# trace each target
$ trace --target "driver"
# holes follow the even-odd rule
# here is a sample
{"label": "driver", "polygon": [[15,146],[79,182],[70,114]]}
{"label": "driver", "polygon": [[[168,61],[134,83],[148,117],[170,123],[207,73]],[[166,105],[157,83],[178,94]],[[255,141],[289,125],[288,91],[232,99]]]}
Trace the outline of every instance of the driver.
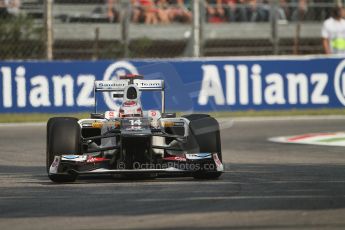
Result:
{"label": "driver", "polygon": [[120,107],[119,112],[119,117],[142,117],[143,115],[142,108],[140,100],[140,94],[139,90],[136,86],[132,85],[125,87],[123,101]]}

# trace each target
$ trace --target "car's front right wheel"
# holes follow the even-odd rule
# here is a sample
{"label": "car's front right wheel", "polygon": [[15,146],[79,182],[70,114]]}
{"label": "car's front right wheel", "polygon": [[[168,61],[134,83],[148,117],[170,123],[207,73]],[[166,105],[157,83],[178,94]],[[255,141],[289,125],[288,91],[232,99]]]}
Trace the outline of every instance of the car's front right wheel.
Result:
{"label": "car's front right wheel", "polygon": [[[190,146],[189,147],[195,151],[201,153],[215,153],[218,155],[218,159],[222,162],[222,155],[221,144],[220,129],[217,120],[210,116],[206,114],[191,114],[183,116],[190,121],[189,125],[190,131],[190,138],[189,142]],[[215,171],[201,170],[194,173],[193,176],[196,179],[210,179],[208,180],[217,179],[223,174],[219,171]]]}

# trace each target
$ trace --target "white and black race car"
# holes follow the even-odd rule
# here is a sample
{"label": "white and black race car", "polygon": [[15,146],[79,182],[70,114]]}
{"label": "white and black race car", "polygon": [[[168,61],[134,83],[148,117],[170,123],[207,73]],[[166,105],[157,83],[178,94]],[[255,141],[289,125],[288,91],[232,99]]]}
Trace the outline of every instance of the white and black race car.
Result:
{"label": "white and black race car", "polygon": [[[91,113],[91,119],[80,119],[69,117],[55,117],[50,119],[47,124],[47,135],[46,162],[48,177],[55,182],[74,182],[79,175],[106,174],[117,174],[124,177],[135,178],[157,177],[162,175],[169,176],[189,176],[200,179],[218,179],[223,171],[219,123],[215,119],[205,114],[192,114],[178,117],[173,113],[165,113],[164,80],[145,80],[139,75],[125,75],[114,81],[95,81],[94,87],[95,107],[95,113]],[[140,98],[141,91],[161,91],[162,107],[161,111],[155,110],[143,111]],[[96,96],[97,92],[106,92],[117,98],[122,98],[121,106],[115,110],[98,113]]]}

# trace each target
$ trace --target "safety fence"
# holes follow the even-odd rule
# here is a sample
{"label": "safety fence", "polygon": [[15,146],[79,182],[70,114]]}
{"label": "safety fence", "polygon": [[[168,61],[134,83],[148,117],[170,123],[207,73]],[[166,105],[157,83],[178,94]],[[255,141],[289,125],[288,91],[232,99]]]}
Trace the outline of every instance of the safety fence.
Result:
{"label": "safety fence", "polygon": [[[61,0],[0,0],[0,59],[65,59],[90,60],[126,58],[156,58],[202,56],[268,55],[273,54],[318,54],[323,52],[321,44],[320,33],[323,20],[329,17],[332,8],[341,1],[331,0],[273,0],[269,1],[261,0],[230,0],[224,1],[208,0]],[[195,52],[197,46],[199,52]]]}

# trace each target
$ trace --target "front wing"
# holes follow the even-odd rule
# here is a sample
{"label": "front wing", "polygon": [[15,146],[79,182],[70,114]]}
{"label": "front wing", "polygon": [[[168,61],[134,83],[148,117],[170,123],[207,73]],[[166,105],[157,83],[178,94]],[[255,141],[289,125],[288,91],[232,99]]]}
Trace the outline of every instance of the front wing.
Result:
{"label": "front wing", "polygon": [[120,174],[124,175],[131,174],[156,174],[157,176],[164,175],[183,175],[188,176],[200,171],[215,172],[224,172],[224,166],[218,157],[218,153],[194,153],[192,154],[184,154],[180,156],[172,156],[166,157],[155,163],[143,163],[145,164],[134,163],[131,169],[126,169],[124,164],[119,163],[115,168],[110,163],[110,159],[95,157],[88,155],[68,155],[56,156],[49,170],[49,174],[68,174],[87,175],[110,174]]}

